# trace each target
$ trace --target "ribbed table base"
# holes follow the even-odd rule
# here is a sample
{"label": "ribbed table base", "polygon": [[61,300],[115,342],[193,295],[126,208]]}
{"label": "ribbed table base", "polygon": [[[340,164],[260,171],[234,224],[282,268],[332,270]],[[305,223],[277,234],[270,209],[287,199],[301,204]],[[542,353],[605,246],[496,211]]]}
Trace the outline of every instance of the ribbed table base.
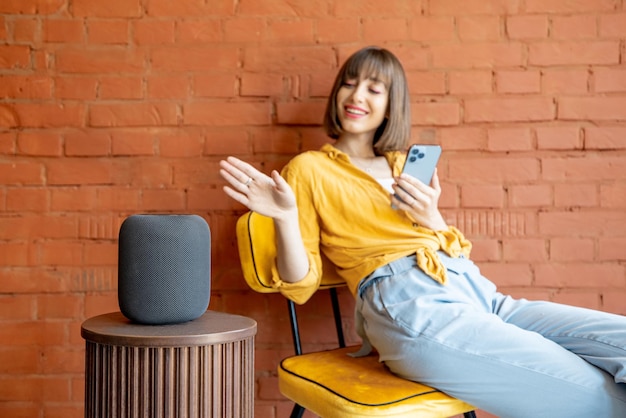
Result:
{"label": "ribbed table base", "polygon": [[251,339],[217,345],[190,347],[156,348],[128,347],[106,345],[86,342],[86,392],[85,417],[136,418],[157,418],[252,417],[253,393],[253,355],[254,345]]}

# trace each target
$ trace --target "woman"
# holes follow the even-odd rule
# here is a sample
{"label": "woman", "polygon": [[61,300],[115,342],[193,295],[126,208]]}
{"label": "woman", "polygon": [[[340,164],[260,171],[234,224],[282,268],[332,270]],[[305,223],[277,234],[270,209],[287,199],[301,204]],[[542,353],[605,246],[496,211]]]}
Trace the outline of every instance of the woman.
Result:
{"label": "woman", "polygon": [[399,376],[427,384],[501,417],[626,417],[626,317],[552,303],[517,300],[499,293],[493,283],[483,277],[469,258],[471,245],[458,230],[446,223],[437,206],[441,190],[436,171],[429,186],[401,172],[410,131],[409,97],[404,70],[395,56],[385,49],[370,46],[354,53],[339,70],[328,101],[323,127],[335,143],[294,157],[280,174],[274,170],[269,177],[243,161],[230,157],[221,163],[221,174],[228,183],[224,190],[232,198],[253,210],[274,220],[278,253],[274,277],[276,287],[286,296],[302,304],[317,289],[321,275],[320,250],[336,265],[356,299],[357,326],[364,341],[363,355],[371,344],[388,367]]}

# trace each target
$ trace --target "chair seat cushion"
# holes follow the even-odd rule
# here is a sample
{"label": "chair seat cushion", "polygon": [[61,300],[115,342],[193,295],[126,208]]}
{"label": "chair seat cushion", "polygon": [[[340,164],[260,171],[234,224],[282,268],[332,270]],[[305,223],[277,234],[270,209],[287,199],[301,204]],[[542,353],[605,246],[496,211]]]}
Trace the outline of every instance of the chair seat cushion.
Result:
{"label": "chair seat cushion", "polygon": [[278,369],[280,391],[283,395],[322,417],[327,418],[392,417],[447,417],[470,411],[474,409],[471,405],[451,397],[433,388],[395,376],[379,361],[376,353],[360,358],[351,358],[347,353],[356,352],[359,347],[348,347],[341,349],[305,354],[284,359]]}

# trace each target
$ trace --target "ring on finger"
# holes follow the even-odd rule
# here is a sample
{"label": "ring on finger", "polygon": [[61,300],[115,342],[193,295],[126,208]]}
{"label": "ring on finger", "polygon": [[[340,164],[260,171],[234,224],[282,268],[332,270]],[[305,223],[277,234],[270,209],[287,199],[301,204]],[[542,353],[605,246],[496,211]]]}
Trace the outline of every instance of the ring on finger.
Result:
{"label": "ring on finger", "polygon": [[252,177],[249,177],[245,183],[243,184],[248,187],[253,180]]}

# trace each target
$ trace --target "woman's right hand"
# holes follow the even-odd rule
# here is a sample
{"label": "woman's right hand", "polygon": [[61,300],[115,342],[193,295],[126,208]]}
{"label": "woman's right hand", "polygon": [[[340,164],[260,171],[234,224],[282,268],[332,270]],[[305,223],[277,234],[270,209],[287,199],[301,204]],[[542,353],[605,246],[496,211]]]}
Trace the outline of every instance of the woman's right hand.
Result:
{"label": "woman's right hand", "polygon": [[220,161],[220,175],[226,180],[229,185],[223,187],[226,194],[249,209],[262,215],[276,219],[280,219],[296,211],[296,202],[294,194],[291,188],[288,184],[276,170],[272,171],[270,177],[261,172],[248,163],[234,157],[229,157],[225,160]]}

